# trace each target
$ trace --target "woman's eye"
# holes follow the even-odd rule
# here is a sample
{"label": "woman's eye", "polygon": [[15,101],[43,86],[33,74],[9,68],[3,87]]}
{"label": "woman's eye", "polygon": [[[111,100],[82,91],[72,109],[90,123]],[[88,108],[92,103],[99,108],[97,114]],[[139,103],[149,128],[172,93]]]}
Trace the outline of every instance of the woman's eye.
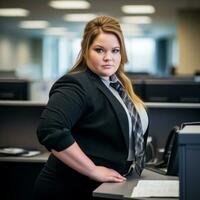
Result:
{"label": "woman's eye", "polygon": [[101,48],[97,48],[94,50],[98,53],[103,53],[105,51]]}
{"label": "woman's eye", "polygon": [[112,52],[115,53],[119,53],[121,51],[118,49],[113,49]]}

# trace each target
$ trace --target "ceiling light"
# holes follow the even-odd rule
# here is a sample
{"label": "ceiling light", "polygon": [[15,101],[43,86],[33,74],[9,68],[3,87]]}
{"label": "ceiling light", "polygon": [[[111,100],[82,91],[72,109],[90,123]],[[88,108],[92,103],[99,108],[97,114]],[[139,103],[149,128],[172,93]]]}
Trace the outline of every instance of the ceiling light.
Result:
{"label": "ceiling light", "polygon": [[124,13],[131,14],[151,14],[155,12],[155,8],[151,5],[124,5],[123,7],[122,5],[122,10]]}
{"label": "ceiling light", "polygon": [[66,35],[67,33],[67,29],[63,27],[50,27],[45,30],[45,34],[50,35]]}
{"label": "ceiling light", "polygon": [[32,20],[28,21],[29,20],[25,21],[21,21],[19,25],[20,28],[31,29],[40,29],[47,28],[49,24],[47,21],[41,20]]}
{"label": "ceiling light", "polygon": [[29,11],[21,8],[0,8],[0,16],[5,17],[22,17],[27,16],[29,15]]}
{"label": "ceiling light", "polygon": [[127,17],[122,17],[121,19],[123,23],[127,23],[140,24],[148,24],[152,22],[151,18],[147,16],[125,16]]}
{"label": "ceiling light", "polygon": [[50,6],[56,9],[86,9],[90,8],[90,4],[86,1],[63,1],[59,0],[61,1],[53,1],[49,2],[49,6]]}
{"label": "ceiling light", "polygon": [[77,35],[77,32],[72,32],[68,31],[68,29],[64,27],[50,27],[46,29],[45,28],[44,34],[50,36],[62,36],[73,37]]}
{"label": "ceiling light", "polygon": [[68,21],[77,22],[86,22],[91,20],[95,18],[97,16],[94,14],[90,13],[87,13],[83,14],[68,14],[64,16],[64,20]]}
{"label": "ceiling light", "polygon": [[134,25],[130,26],[130,24],[121,24],[121,28],[124,34],[124,35],[129,36],[142,35],[143,33],[141,29],[138,25]]}

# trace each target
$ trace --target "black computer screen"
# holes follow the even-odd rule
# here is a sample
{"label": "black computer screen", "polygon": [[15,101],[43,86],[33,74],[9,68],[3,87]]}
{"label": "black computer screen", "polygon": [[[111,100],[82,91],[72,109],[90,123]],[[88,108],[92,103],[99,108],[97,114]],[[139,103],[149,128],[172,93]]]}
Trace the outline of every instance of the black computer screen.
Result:
{"label": "black computer screen", "polygon": [[0,100],[28,100],[29,98],[29,82],[27,80],[11,79],[0,79]]}
{"label": "black computer screen", "polygon": [[174,130],[174,134],[172,142],[170,155],[169,158],[167,165],[167,175],[178,176],[179,169],[178,165],[179,161],[178,158],[179,160],[178,145],[178,131]]}
{"label": "black computer screen", "polygon": [[145,88],[144,96],[144,100],[147,102],[175,102],[192,103],[196,103],[200,102],[200,82],[179,80],[180,81],[172,80],[146,80],[144,90]]}

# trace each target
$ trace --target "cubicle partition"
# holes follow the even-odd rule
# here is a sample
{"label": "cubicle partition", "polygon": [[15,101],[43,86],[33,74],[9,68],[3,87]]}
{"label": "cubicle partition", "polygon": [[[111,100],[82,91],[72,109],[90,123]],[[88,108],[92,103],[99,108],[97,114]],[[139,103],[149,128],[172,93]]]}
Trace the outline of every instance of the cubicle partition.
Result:
{"label": "cubicle partition", "polygon": [[44,165],[47,159],[49,153],[47,151],[42,145],[40,145],[37,139],[36,130],[40,115],[46,105],[44,103],[24,101],[0,101],[0,147],[15,147],[38,150],[42,153],[36,156],[27,157],[21,156],[0,156],[0,180],[1,178],[0,187],[1,195],[4,199],[15,200],[31,200],[32,196],[33,185],[36,177],[41,169]]}
{"label": "cubicle partition", "polygon": [[152,103],[148,102],[146,104],[149,116],[149,136],[152,136],[152,140],[158,161],[162,158],[162,156],[166,142],[167,139],[169,135],[170,131],[174,126],[178,126],[180,127],[182,123],[187,122],[200,121],[200,104],[198,103]]}

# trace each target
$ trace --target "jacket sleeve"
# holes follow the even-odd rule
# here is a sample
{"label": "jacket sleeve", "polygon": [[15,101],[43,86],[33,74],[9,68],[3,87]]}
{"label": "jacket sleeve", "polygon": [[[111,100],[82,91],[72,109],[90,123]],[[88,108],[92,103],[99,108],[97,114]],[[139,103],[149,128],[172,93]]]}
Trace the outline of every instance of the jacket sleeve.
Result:
{"label": "jacket sleeve", "polygon": [[40,143],[45,146],[49,150],[54,149],[57,151],[61,151],[72,145],[75,141],[71,133],[72,128],[81,117],[87,108],[86,102],[86,95],[84,90],[80,83],[75,79],[71,77],[64,76],[55,83],[51,89],[50,93],[50,97],[46,107],[43,112],[40,118],[39,123],[37,130],[37,135]]}

